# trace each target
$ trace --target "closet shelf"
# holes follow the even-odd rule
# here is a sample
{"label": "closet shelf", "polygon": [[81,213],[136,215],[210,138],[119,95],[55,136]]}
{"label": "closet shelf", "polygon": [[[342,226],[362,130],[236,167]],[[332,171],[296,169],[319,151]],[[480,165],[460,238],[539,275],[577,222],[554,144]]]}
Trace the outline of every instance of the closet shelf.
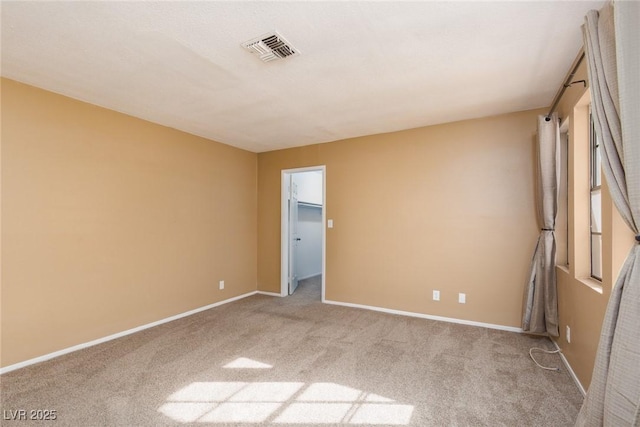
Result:
{"label": "closet shelf", "polygon": [[318,208],[322,208],[322,206],[321,204],[317,204],[313,203],[299,201],[298,204],[299,206],[314,207]]}

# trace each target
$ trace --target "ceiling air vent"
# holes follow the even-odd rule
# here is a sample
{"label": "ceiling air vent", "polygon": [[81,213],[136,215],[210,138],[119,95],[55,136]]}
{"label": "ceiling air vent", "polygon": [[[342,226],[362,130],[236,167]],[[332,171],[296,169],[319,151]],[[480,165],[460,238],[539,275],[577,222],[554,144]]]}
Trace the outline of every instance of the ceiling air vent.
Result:
{"label": "ceiling air vent", "polygon": [[246,42],[242,43],[242,48],[243,47],[260,58],[264,62],[269,62],[275,60],[283,59],[290,56],[294,56],[299,54],[299,51],[296,49],[280,35],[275,32],[271,32]]}

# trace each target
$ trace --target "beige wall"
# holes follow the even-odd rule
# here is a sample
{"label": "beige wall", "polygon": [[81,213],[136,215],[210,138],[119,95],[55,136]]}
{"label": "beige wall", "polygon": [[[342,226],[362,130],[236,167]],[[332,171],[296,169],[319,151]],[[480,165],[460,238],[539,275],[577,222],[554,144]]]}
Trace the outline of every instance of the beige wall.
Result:
{"label": "beige wall", "polygon": [[[259,154],[258,199],[258,288],[265,291],[280,292],[280,182],[282,169],[326,164],[327,218],[334,219],[334,228],[327,230],[327,262],[326,299],[516,327],[520,326],[523,287],[538,231],[534,206],[533,147],[537,110],[447,124]],[[467,293],[467,304],[457,304],[457,292]],[[431,296],[433,288],[441,291],[441,302],[433,302]]]}
{"label": "beige wall", "polygon": [[[256,290],[257,155],[4,79],[2,85],[2,367]],[[218,280],[226,280],[226,289],[218,291]]]}
{"label": "beige wall", "polygon": [[[560,334],[557,342],[585,390],[590,383],[604,315],[613,284],[633,242],[633,235],[621,218],[612,202],[606,182],[603,175],[602,197],[603,278],[601,282],[590,278],[589,191],[589,90],[581,84],[576,84],[568,88],[558,106],[558,111],[563,122],[568,120],[569,143],[568,160],[568,236],[558,235],[559,245],[565,245],[568,238],[568,266],[557,267]],[[586,64],[583,60],[573,80],[588,80]],[[571,342],[566,341],[566,326],[571,328]],[[560,217],[566,213],[559,212]]]}

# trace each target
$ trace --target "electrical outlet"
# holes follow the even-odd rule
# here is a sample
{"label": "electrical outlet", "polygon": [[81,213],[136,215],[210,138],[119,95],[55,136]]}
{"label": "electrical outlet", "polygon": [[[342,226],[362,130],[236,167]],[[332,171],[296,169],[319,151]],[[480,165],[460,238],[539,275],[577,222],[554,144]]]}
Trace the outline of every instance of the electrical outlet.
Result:
{"label": "electrical outlet", "polygon": [[439,301],[440,299],[440,291],[438,290],[433,290],[433,300],[435,301]]}
{"label": "electrical outlet", "polygon": [[224,280],[220,280],[222,281],[219,281],[219,289],[222,290],[224,289],[225,284]]}
{"label": "electrical outlet", "polygon": [[571,332],[570,327],[568,324],[566,327],[566,337],[567,343],[570,343],[571,341]]}
{"label": "electrical outlet", "polygon": [[458,303],[459,302],[461,304],[465,304],[466,302],[466,294],[464,293],[459,293]]}

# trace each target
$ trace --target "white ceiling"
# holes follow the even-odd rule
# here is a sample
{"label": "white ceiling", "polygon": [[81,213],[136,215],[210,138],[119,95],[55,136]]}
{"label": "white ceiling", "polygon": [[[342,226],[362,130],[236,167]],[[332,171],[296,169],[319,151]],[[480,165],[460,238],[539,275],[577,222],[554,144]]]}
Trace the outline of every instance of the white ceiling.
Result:
{"label": "white ceiling", "polygon": [[[2,76],[251,151],[260,152],[548,106],[581,46],[581,26],[586,10],[599,9],[604,2],[553,1],[495,2],[162,2],[1,2]],[[265,64],[239,45],[274,29],[301,51],[301,55]]]}

